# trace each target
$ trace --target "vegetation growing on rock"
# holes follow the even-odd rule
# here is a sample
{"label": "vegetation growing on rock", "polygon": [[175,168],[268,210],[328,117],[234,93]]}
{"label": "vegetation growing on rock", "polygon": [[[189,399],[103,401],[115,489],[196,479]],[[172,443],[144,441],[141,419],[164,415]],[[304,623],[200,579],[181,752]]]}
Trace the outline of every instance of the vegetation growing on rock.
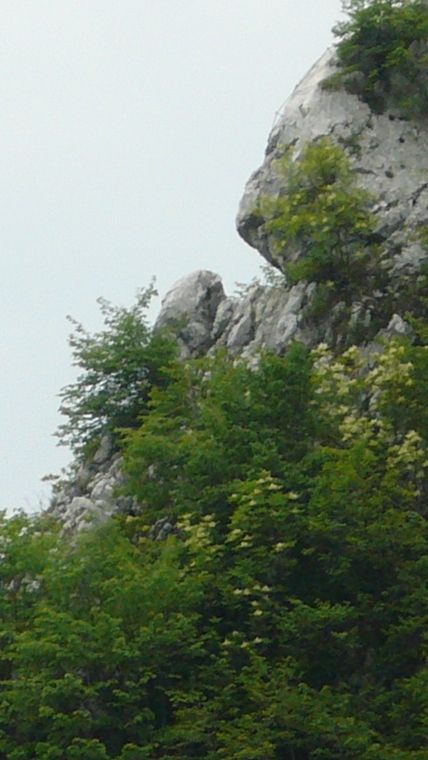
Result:
{"label": "vegetation growing on rock", "polygon": [[278,197],[263,197],[254,213],[263,218],[262,235],[268,235],[273,252],[282,261],[288,281],[292,284],[302,279],[319,283],[331,282],[336,289],[343,293],[349,293],[366,274],[377,253],[373,241],[375,229],[375,219],[369,210],[372,200],[367,192],[355,186],[349,159],[343,149],[325,137],[306,145],[298,158],[293,157],[293,148],[285,149],[281,158],[275,161],[272,170],[281,178],[281,191]]}
{"label": "vegetation growing on rock", "polygon": [[[367,341],[370,332],[371,337],[389,322],[392,315],[391,303],[380,303],[379,294],[387,285],[388,273],[382,258],[384,252],[377,229],[378,221],[371,211],[374,199],[367,191],[357,186],[350,159],[344,149],[325,136],[305,145],[298,155],[293,147],[284,149],[281,157],[272,162],[271,171],[280,184],[280,191],[275,195],[262,195],[253,211],[259,222],[259,237],[264,240],[275,262],[285,274],[287,282],[292,285],[302,280],[316,285],[306,308],[306,317],[314,322],[328,318],[331,324],[331,344],[339,344],[346,332],[346,345],[362,339],[361,328]],[[383,315],[377,314],[383,305]]]}
{"label": "vegetation growing on rock", "polygon": [[428,6],[425,0],[351,0],[343,4],[348,16],[347,20],[336,25],[333,31],[339,39],[337,48],[338,72],[326,81],[326,87],[343,86],[350,92],[360,96],[377,114],[393,108],[406,118],[425,118],[428,114]]}
{"label": "vegetation growing on rock", "polygon": [[60,426],[57,434],[61,442],[70,445],[75,453],[82,452],[88,454],[90,448],[94,449],[102,434],[108,434],[115,440],[117,428],[134,426],[146,409],[150,391],[153,384],[161,386],[168,379],[163,369],[176,352],[175,344],[159,331],[155,336],[149,325],[146,313],[155,289],[152,285],[138,292],[135,305],[130,308],[116,307],[103,298],[98,300],[106,329],[91,335],[77,320],[69,318],[74,328],[69,340],[75,365],[83,371],[76,381],[62,389],[60,411],[68,420]]}

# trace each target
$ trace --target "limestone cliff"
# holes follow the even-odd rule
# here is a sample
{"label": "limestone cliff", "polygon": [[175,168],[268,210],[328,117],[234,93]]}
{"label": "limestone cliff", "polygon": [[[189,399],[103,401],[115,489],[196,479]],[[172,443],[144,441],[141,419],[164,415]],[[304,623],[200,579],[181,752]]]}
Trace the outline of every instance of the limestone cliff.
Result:
{"label": "limestone cliff", "polygon": [[330,49],[317,62],[296,88],[284,107],[281,115],[269,136],[264,163],[249,179],[241,202],[237,220],[239,233],[252,246],[258,249],[269,262],[280,265],[267,240],[260,237],[258,221],[252,213],[257,200],[261,194],[278,195],[281,191],[280,181],[271,168],[279,146],[292,145],[296,157],[307,142],[326,136],[343,147],[352,156],[353,168],[358,183],[369,190],[377,200],[374,210],[378,218],[378,231],[382,239],[390,241],[395,254],[395,265],[399,268],[407,267],[409,272],[417,268],[421,257],[421,250],[408,233],[418,225],[426,223],[428,218],[428,154],[427,149],[428,125],[424,122],[417,123],[406,120],[391,112],[376,114],[360,99],[344,90],[330,92],[322,87],[322,83],[335,69],[335,49]]}
{"label": "limestone cliff", "polygon": [[[368,191],[374,200],[372,210],[376,218],[376,236],[382,252],[383,285],[374,292],[358,292],[349,306],[345,321],[339,302],[326,319],[315,324],[299,311],[294,336],[311,343],[321,340],[331,341],[335,331],[335,317],[345,325],[341,342],[364,342],[374,338],[379,330],[386,327],[395,313],[401,317],[408,311],[421,314],[425,306],[414,297],[421,284],[420,269],[427,256],[424,233],[428,219],[428,125],[426,121],[408,121],[392,111],[376,114],[356,96],[343,90],[328,91],[321,85],[335,70],[335,50],[331,49],[326,52],[294,90],[269,137],[264,163],[249,179],[238,212],[237,224],[240,235],[275,266],[283,270],[288,251],[282,249],[280,257],[255,210],[262,196],[278,198],[284,190],[281,176],[272,168],[285,146],[292,149],[293,160],[297,160],[307,144],[325,138],[342,147],[350,158],[353,176],[356,184]],[[304,298],[311,299],[311,285],[306,285]]]}
{"label": "limestone cliff", "polygon": [[371,341],[388,327],[405,331],[404,317],[406,312],[420,313],[426,307],[416,296],[421,283],[420,268],[428,256],[422,232],[428,223],[428,124],[405,120],[392,112],[377,114],[359,99],[343,90],[329,92],[321,84],[335,69],[335,50],[328,50],[312,68],[291,95],[269,137],[264,163],[249,179],[238,211],[237,224],[239,234],[271,264],[283,271],[288,251],[278,252],[255,210],[261,197],[278,198],[284,190],[282,179],[273,167],[286,146],[292,148],[294,161],[298,158],[306,144],[326,137],[343,148],[350,159],[355,183],[368,191],[373,199],[372,210],[376,218],[376,239],[382,250],[382,286],[373,291],[356,288],[350,303],[344,305],[339,295],[328,314],[316,319],[311,318],[311,305],[316,288],[315,283],[301,281],[292,287],[253,285],[241,299],[226,297],[219,276],[206,272],[198,272],[182,279],[165,298],[157,324],[164,325],[179,318],[186,318],[186,326],[179,334],[183,358],[225,346],[230,353],[251,353],[261,345],[281,353],[292,338],[313,346],[321,340],[341,345]]}
{"label": "limestone cliff", "polygon": [[[320,86],[335,68],[335,50],[329,50],[312,68],[293,92],[269,137],[264,163],[249,179],[239,209],[237,224],[240,235],[277,269],[284,269],[288,251],[278,252],[255,210],[261,197],[279,198],[285,189],[273,165],[287,145],[296,161],[307,143],[325,137],[343,148],[349,157],[356,183],[369,191],[373,199],[377,239],[382,248],[383,288],[365,293],[358,287],[345,305],[339,295],[329,312],[316,320],[310,312],[317,284],[301,280],[289,288],[284,280],[276,285],[252,284],[241,297],[226,296],[220,277],[212,272],[198,271],[186,276],[176,283],[164,300],[155,326],[175,325],[182,359],[208,354],[223,346],[230,354],[251,357],[260,346],[282,353],[291,340],[296,339],[311,347],[324,340],[340,347],[354,341],[367,345],[379,336],[409,332],[405,317],[408,310],[418,313],[424,309],[424,300],[416,297],[422,279],[420,267],[428,256],[421,233],[428,221],[428,124],[404,120],[393,112],[376,114],[355,96],[343,91],[330,92]],[[106,519],[117,509],[131,510],[133,505],[115,500],[113,488],[121,482],[120,458],[110,456],[106,439],[90,467],[84,466],[56,498],[52,510],[69,530],[77,530],[92,522]]]}

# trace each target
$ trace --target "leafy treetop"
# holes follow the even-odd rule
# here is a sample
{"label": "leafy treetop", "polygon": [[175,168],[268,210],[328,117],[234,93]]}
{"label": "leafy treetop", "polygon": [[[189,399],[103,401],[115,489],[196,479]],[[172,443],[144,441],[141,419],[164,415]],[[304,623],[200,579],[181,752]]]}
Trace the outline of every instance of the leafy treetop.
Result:
{"label": "leafy treetop", "polygon": [[83,371],[75,382],[62,389],[60,411],[68,420],[60,426],[57,434],[61,443],[70,444],[75,453],[88,453],[90,445],[96,445],[101,435],[108,434],[118,442],[117,429],[123,427],[135,427],[140,417],[146,410],[151,387],[155,385],[163,386],[168,380],[165,368],[175,355],[176,349],[174,342],[161,332],[154,333],[148,323],[146,313],[151,299],[156,292],[152,285],[138,292],[135,305],[129,309],[114,306],[104,299],[99,299],[100,308],[104,321],[105,329],[92,335],[76,320],[69,318],[74,328],[69,340],[73,352],[74,364]]}

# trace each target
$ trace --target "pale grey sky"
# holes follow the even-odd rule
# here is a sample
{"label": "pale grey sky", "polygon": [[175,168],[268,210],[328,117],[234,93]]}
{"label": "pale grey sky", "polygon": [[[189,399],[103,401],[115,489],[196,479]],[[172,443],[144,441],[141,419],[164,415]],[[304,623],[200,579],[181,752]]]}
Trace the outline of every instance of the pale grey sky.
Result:
{"label": "pale grey sky", "polygon": [[299,80],[332,41],[331,28],[340,15],[341,0],[55,0],[0,0],[0,188],[1,260],[0,337],[3,359],[0,370],[1,440],[0,508],[37,509],[49,491],[39,480],[47,472],[56,472],[71,459],[67,450],[57,448],[52,434],[59,423],[57,392],[74,378],[67,341],[69,313],[91,330],[101,326],[96,299],[102,295],[116,304],[131,305],[136,291],[155,275],[161,297],[178,278],[200,267],[220,273],[229,292],[237,281],[248,281],[259,272],[260,256],[239,239],[233,223],[246,178],[262,161],[265,144],[276,113]]}

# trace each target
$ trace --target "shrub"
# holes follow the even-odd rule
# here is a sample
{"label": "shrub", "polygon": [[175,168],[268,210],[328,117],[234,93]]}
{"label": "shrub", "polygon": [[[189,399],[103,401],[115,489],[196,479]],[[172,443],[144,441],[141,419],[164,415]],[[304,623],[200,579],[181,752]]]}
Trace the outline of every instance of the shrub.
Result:
{"label": "shrub", "polygon": [[274,165],[281,178],[283,194],[276,198],[266,196],[262,198],[256,211],[263,219],[263,232],[268,235],[271,247],[284,268],[289,282],[294,283],[302,279],[320,283],[333,282],[336,290],[346,294],[351,284],[361,279],[367,269],[369,262],[375,260],[376,247],[372,244],[374,233],[374,219],[370,211],[371,198],[367,192],[354,186],[350,161],[343,149],[332,143],[327,137],[307,144],[298,159],[294,160],[290,149],[286,149],[283,155]]}
{"label": "shrub", "polygon": [[159,332],[154,333],[147,321],[146,312],[155,289],[151,286],[138,292],[136,304],[129,309],[112,306],[106,299],[99,299],[100,308],[104,319],[105,329],[92,335],[76,320],[69,318],[75,329],[69,339],[75,365],[84,370],[75,382],[62,389],[60,411],[69,419],[60,426],[57,434],[62,444],[70,444],[75,453],[87,451],[102,435],[107,433],[117,440],[117,429],[122,427],[133,428],[138,426],[140,417],[145,411],[152,385],[164,386],[168,381],[165,368],[175,355],[176,349],[174,342],[164,334]]}
{"label": "shrub", "polygon": [[376,112],[383,112],[390,106],[398,109],[401,115],[407,118],[425,117],[428,113],[428,4],[423,0],[351,0],[343,5],[348,14],[348,19],[336,25],[332,32],[339,38],[337,54],[340,71],[326,81],[325,86],[343,85],[349,91],[359,96]]}

